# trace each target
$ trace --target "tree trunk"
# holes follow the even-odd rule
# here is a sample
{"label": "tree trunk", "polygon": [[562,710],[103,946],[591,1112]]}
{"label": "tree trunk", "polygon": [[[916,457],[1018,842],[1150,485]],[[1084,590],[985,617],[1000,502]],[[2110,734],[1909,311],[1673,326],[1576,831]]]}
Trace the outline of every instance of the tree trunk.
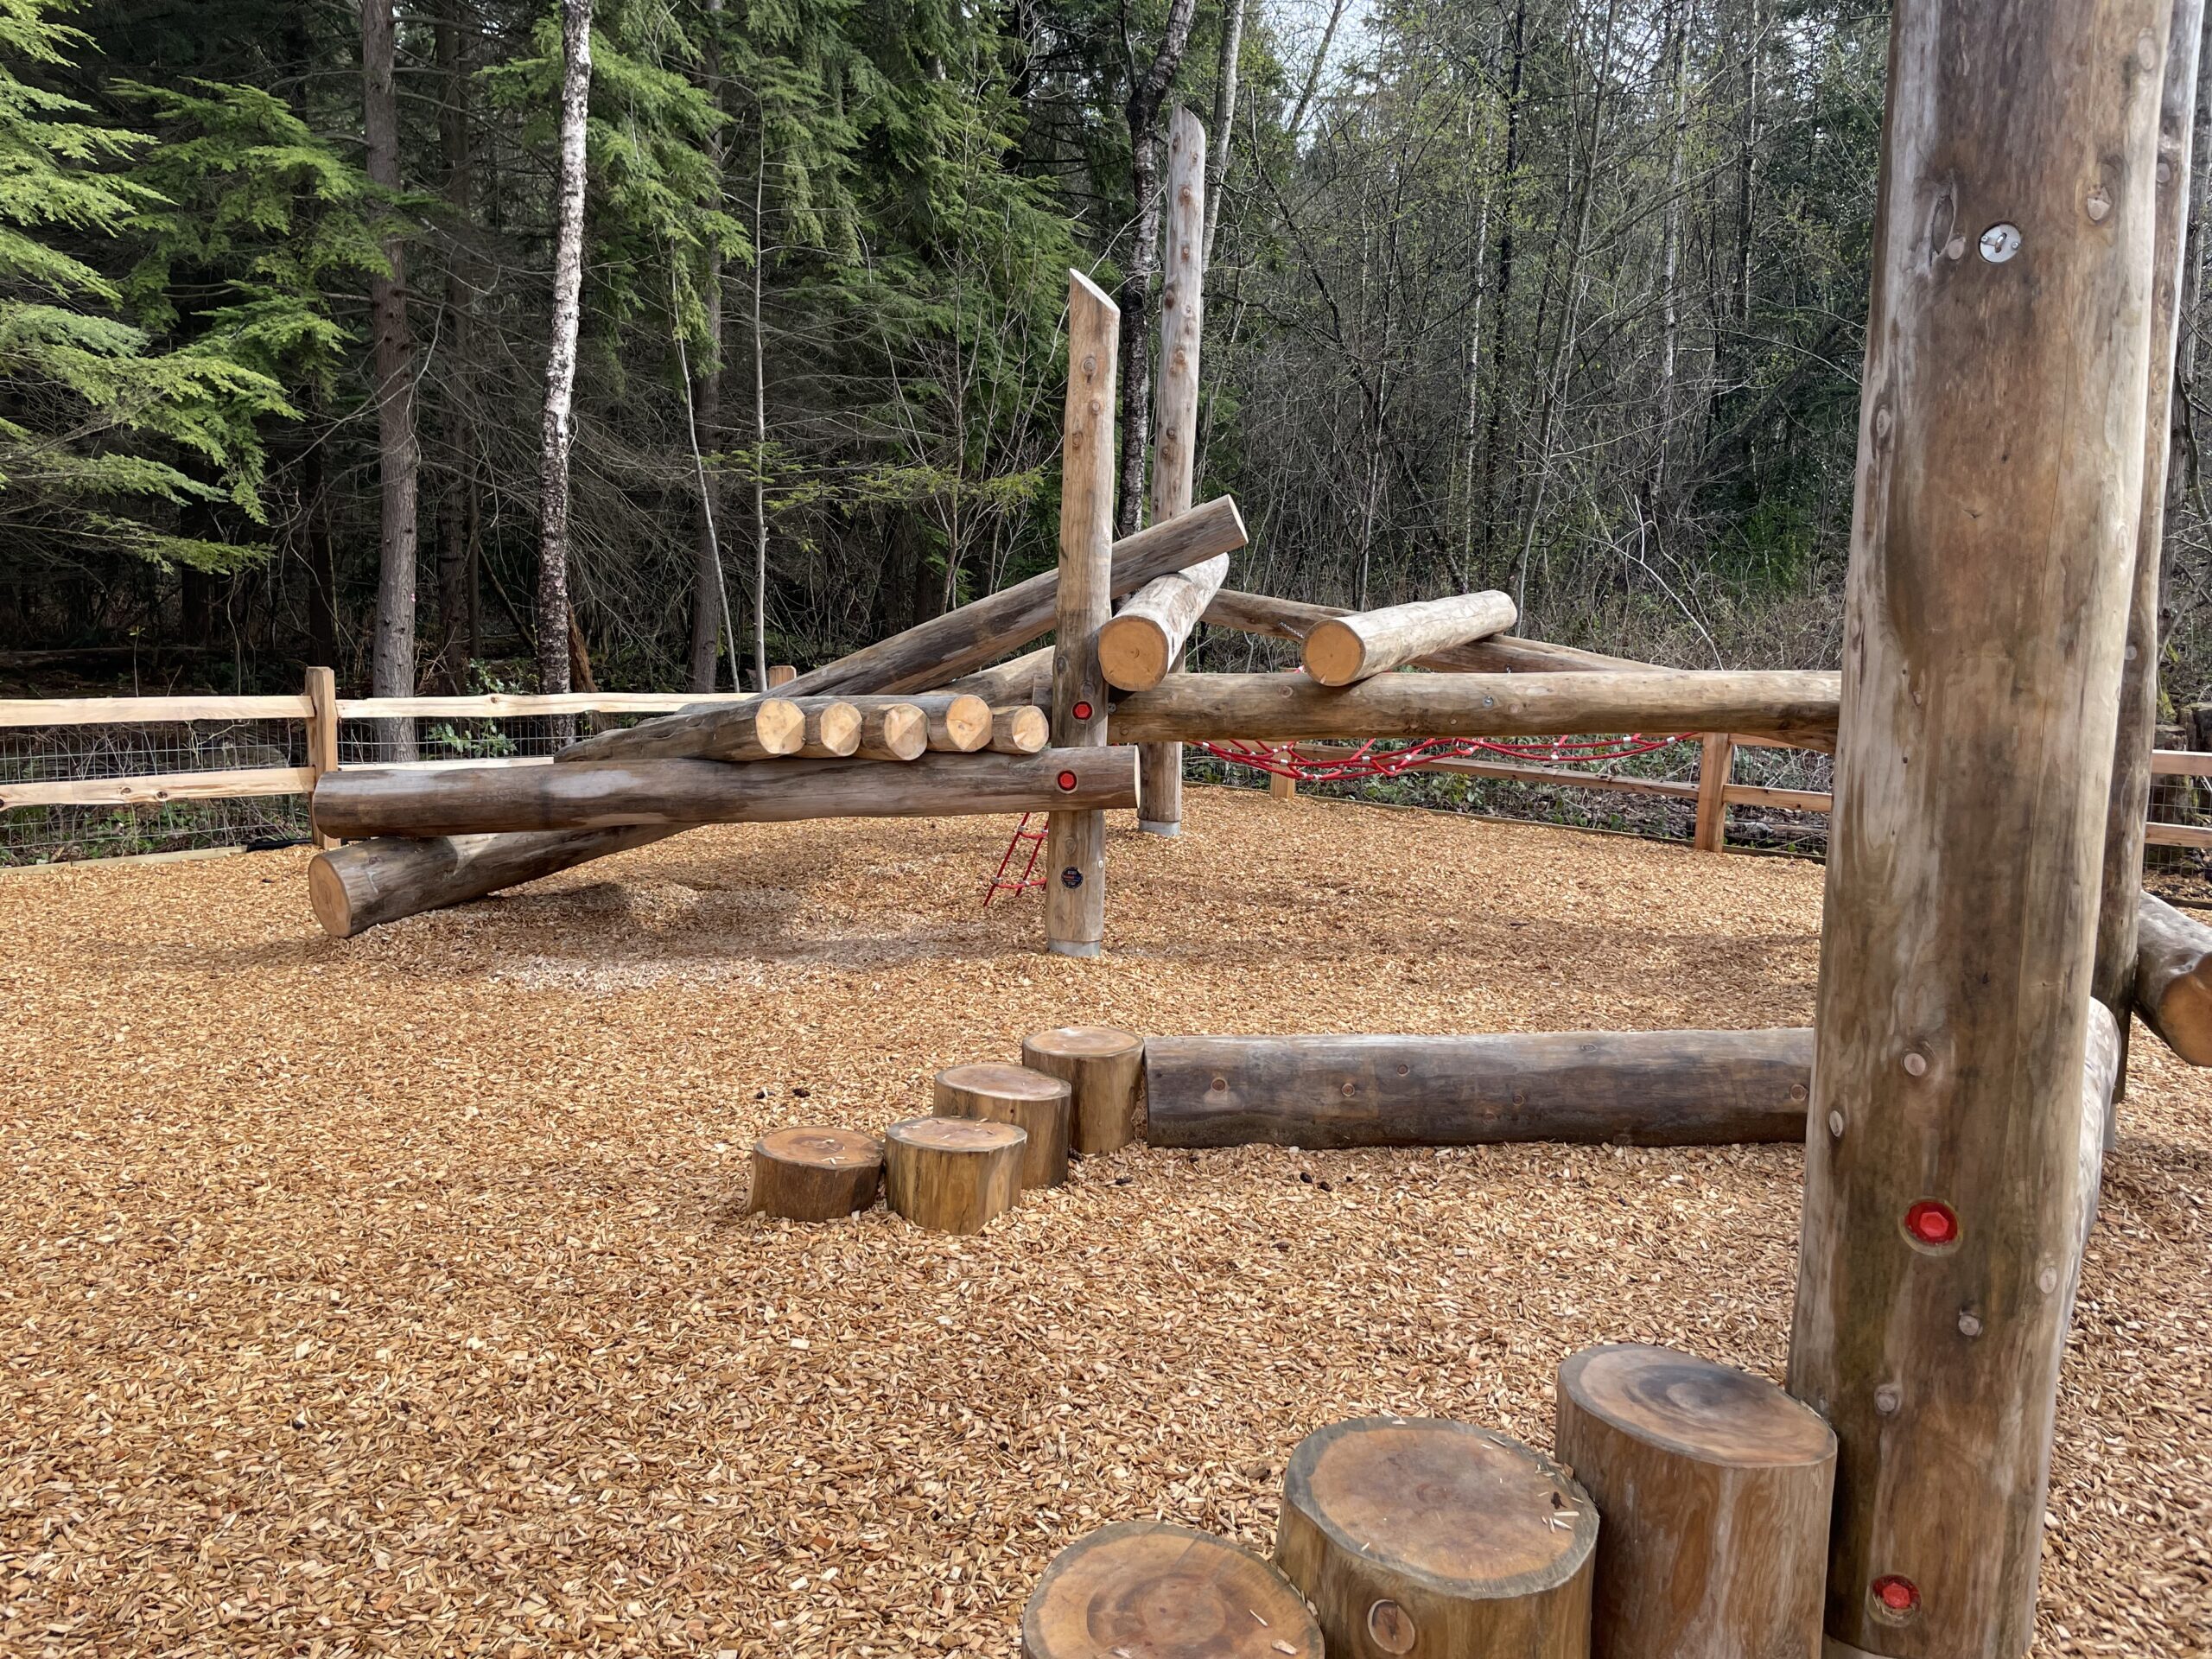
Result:
{"label": "tree trunk", "polygon": [[[763,245],[756,245],[753,263],[750,326],[754,419],[754,452],[753,500],[755,541],[752,614],[756,690],[766,690],[769,667],[765,625],[770,537],[766,500],[768,433],[765,394],[765,345],[762,331],[763,280],[768,250]],[[767,135],[765,122],[760,138],[761,151],[756,173],[753,225],[756,239],[760,238],[765,197]],[[731,647],[734,664],[737,645],[733,640]]]}
{"label": "tree trunk", "polygon": [[[413,696],[415,690],[419,455],[415,418],[415,350],[406,313],[404,245],[395,235],[382,245],[388,270],[369,281],[374,390],[378,424],[380,527],[378,599],[372,649],[372,690],[378,697]],[[397,43],[396,0],[360,0],[363,39],[365,167],[371,181],[391,192],[400,189],[400,141],[394,80]],[[416,758],[412,720],[394,720],[379,731],[385,759],[404,761]]]}
{"label": "tree trunk", "polygon": [[[570,689],[569,650],[569,460],[573,433],[573,398],[580,327],[586,181],[586,133],[591,72],[590,41],[592,0],[561,0],[563,62],[556,185],[556,231],[550,345],[548,353],[541,448],[540,540],[536,612],[537,654],[541,693],[562,694]],[[573,717],[563,715],[550,721],[556,746],[574,736]]]}
{"label": "tree trunk", "polygon": [[[467,693],[478,510],[475,462],[476,442],[471,412],[474,271],[464,241],[457,244],[446,272],[444,321],[453,366],[448,378],[442,435],[446,474],[439,501],[437,537],[438,632],[435,678],[453,696]],[[441,90],[439,130],[447,200],[462,226],[471,223],[473,189],[469,94],[473,84],[461,0],[442,0],[434,29]]]}
{"label": "tree trunk", "polygon": [[[712,693],[716,687],[718,655],[728,613],[719,543],[720,497],[718,472],[709,472],[700,454],[703,447],[718,450],[722,412],[722,257],[718,245],[709,243],[702,298],[707,314],[709,359],[690,380],[691,441],[700,497],[696,532],[688,688],[695,693]],[[720,31],[723,0],[705,0],[706,20],[701,75],[710,95],[720,100]],[[724,162],[720,130],[705,141],[716,175],[719,179]],[[735,666],[737,643],[731,639],[733,689],[742,688]]]}
{"label": "tree trunk", "polygon": [[1246,0],[1224,0],[1219,53],[1209,149],[1204,175],[1205,205],[1201,270],[1211,269],[1225,178],[1230,164],[1239,87],[1241,44]]}
{"label": "tree trunk", "polygon": [[1656,407],[1650,454],[1644,481],[1645,514],[1656,525],[1666,491],[1666,454],[1675,418],[1680,324],[1679,280],[1683,214],[1682,200],[1688,128],[1686,60],[1689,0],[1667,0],[1662,59],[1669,80],[1671,112],[1670,147],[1662,220],[1660,285],[1661,325]]}
{"label": "tree trunk", "polygon": [[[1835,774],[1789,1389],[1831,1421],[1840,1442],[1825,1630],[1847,1652],[2017,1659],[2032,1641],[2058,1370],[2079,1253],[2084,1076],[2095,910],[2145,453],[2160,78],[2171,0],[1901,0],[1894,13],[1844,636],[1846,689]],[[1986,46],[2003,41],[2008,97],[1991,97]]]}

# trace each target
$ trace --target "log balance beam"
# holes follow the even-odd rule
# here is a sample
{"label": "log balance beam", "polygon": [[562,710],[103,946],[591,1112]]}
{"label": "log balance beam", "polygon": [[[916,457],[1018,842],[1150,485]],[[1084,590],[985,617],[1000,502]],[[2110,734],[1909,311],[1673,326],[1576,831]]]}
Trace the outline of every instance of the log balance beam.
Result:
{"label": "log balance beam", "polygon": [[1145,1141],[1174,1148],[1271,1143],[1313,1149],[1497,1144],[1535,1141],[1671,1147],[1803,1141],[1814,1040],[1806,1028],[1753,1031],[1346,1036],[1204,1036],[1147,1039],[1144,1051]]}

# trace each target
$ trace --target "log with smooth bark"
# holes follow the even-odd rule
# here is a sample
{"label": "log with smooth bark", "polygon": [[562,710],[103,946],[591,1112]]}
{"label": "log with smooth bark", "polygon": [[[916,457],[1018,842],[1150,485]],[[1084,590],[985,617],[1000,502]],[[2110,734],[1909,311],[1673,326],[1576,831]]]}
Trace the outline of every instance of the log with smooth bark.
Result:
{"label": "log with smooth bark", "polygon": [[1840,682],[1835,673],[1790,671],[1667,671],[1649,673],[1390,674],[1340,689],[1321,686],[1303,674],[1172,675],[1152,690],[1128,695],[1113,708],[1113,730],[1116,741],[1439,737],[1491,737],[1605,733],[1654,734],[1724,730],[1820,749],[1834,743]]}
{"label": "log with smooth bark", "polygon": [[1146,1140],[1154,1146],[1187,1147],[1275,1143],[1311,1148],[1493,1144],[1538,1141],[1663,1146],[1796,1141],[1804,1137],[1813,1044],[1808,1030],[1463,1034],[1151,1037],[1143,1044]]}
{"label": "log with smooth bark", "polygon": [[[1840,1441],[1824,1633],[1833,1646],[1887,1656],[2016,1659],[2031,1646],[2080,1188],[2088,988],[2145,448],[2159,94],[2172,0],[1899,0],[1893,11],[1843,634],[1847,680],[1836,760],[1789,1389],[1830,1421]],[[1986,44],[1999,41],[2010,97],[1994,97]]]}
{"label": "log with smooth bark", "polygon": [[1050,741],[1050,721],[1045,710],[1029,703],[992,710],[990,739],[988,746],[995,753],[1030,754],[1041,751]]}
{"label": "log with smooth bark", "polygon": [[346,838],[397,836],[428,837],[562,830],[600,830],[620,826],[784,822],[838,817],[976,816],[1060,810],[1067,803],[1086,810],[1134,806],[1137,795],[1135,753],[1127,749],[1046,750],[1032,756],[935,755],[902,765],[853,760],[797,760],[736,765],[710,760],[672,760],[589,766],[342,772],[324,779],[313,801],[316,822],[327,833]]}
{"label": "log with smooth bark", "polygon": [[[798,700],[805,715],[804,740],[798,754],[805,759],[846,759],[856,754],[863,735],[861,711],[849,702],[836,698],[820,697]],[[716,755],[716,759],[728,760],[733,758]]]}
{"label": "log with smooth bark", "polygon": [[428,910],[460,904],[568,869],[578,863],[635,849],[673,835],[683,826],[651,826],[569,833],[419,838],[379,837],[331,849],[315,855],[308,867],[310,906],[327,934],[340,938]]}
{"label": "log with smooth bark", "polygon": [[1611,1344],[1582,1350],[1561,1363],[1557,1378],[1555,1452],[1589,1495],[1600,1520],[1595,1568],[1592,1659],[1743,1659],[1788,1655],[1809,1659],[1820,1652],[1836,1441],[1826,1421],[1766,1379],[1696,1357],[1649,1345]]}
{"label": "log with smooth bark", "polygon": [[1009,1124],[1022,1129],[1027,1136],[1021,1183],[1025,1189],[1058,1186],[1068,1176],[1071,1091],[1066,1082],[1025,1066],[988,1063],[956,1066],[938,1071],[932,1081],[932,1111],[937,1116],[975,1119]]}
{"label": "log with smooth bark", "polygon": [[1227,574],[1229,562],[1226,555],[1191,569],[1159,578],[1128,598],[1099,631],[1098,649],[1102,671],[1110,685],[1126,691],[1147,690],[1158,684],[1180,661],[1188,636]]}
{"label": "log with smooth bark", "polygon": [[1427,657],[1504,632],[1518,617],[1512,599],[1502,592],[1484,591],[1410,603],[1319,621],[1306,634],[1301,655],[1306,673],[1321,685],[1346,686]]}
{"label": "log with smooth bark", "polygon": [[890,1208],[914,1224],[941,1232],[974,1235],[1014,1206],[1020,1194],[1027,1137],[1021,1128],[1001,1122],[927,1116],[893,1124],[885,1137],[885,1188]]}
{"label": "log with smooth bark", "polygon": [[2194,1066],[2212,1065],[2212,928],[2146,893],[2139,896],[2137,942],[2138,968],[2134,988],[2134,1011],[2177,1056]]}
{"label": "log with smooth bark", "polygon": [[1269,1565],[1220,1537],[1159,1521],[1129,1521],[1103,1527],[1062,1549],[1044,1572],[1024,1611],[1020,1637],[1022,1659],[1106,1659],[1109,1655],[1145,1659],[1323,1659],[1323,1637],[1297,1591]]}
{"label": "log with smooth bark", "polygon": [[1071,1090],[1073,1151],[1087,1156],[1109,1153],[1144,1137],[1144,1038],[1124,1029],[1079,1025],[1031,1033],[1021,1044],[1023,1065],[1067,1082]]}
{"label": "log with smooth bark", "polygon": [[1274,1561],[1313,1608],[1330,1656],[1512,1656],[1512,1659],[1586,1659],[1590,1652],[1593,1554],[1600,1523],[1588,1497],[1557,1464],[1503,1434],[1452,1420],[1382,1417],[1342,1421],[1308,1434],[1294,1451],[1286,1472]]}
{"label": "log with smooth bark", "polygon": [[806,741],[807,714],[798,702],[780,695],[702,708],[681,733],[659,728],[659,721],[649,721],[634,728],[610,730],[568,746],[554,757],[558,763],[578,764],[620,757],[626,759],[710,758],[738,762],[798,755]]}
{"label": "log with smooth bark", "polygon": [[[1440,651],[1417,658],[1408,665],[1437,671],[1497,673],[1605,671],[1610,672],[1669,672],[1656,665],[1544,642],[1503,635]],[[1209,604],[1202,619],[1208,626],[1301,644],[1316,626],[1327,620],[1357,614],[1348,609],[1223,588]]]}
{"label": "log with smooth bark", "polygon": [[928,718],[920,709],[903,701],[891,700],[861,709],[861,736],[856,756],[869,760],[908,762],[917,760],[928,750]]}
{"label": "log with smooth bark", "polygon": [[798,1127],[773,1130],[756,1141],[751,1155],[752,1184],[747,1211],[798,1221],[816,1222],[841,1218],[874,1205],[882,1173],[882,1142],[862,1132],[831,1127]]}

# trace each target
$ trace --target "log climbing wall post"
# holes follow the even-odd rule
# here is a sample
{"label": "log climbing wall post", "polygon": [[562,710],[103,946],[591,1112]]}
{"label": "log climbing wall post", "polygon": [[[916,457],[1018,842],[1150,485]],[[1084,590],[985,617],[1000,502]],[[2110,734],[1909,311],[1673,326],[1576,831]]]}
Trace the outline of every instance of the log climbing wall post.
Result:
{"label": "log climbing wall post", "polygon": [[[1205,130],[1194,113],[1179,105],[1170,122],[1160,263],[1164,273],[1155,398],[1155,435],[1150,483],[1150,520],[1159,523],[1190,509],[1193,496],[1205,264]],[[1183,753],[1179,741],[1141,745],[1141,830],[1166,836],[1180,833]]]}
{"label": "log climbing wall post", "polygon": [[1829,1656],[2015,1659],[2031,1645],[2058,1370],[2079,1248],[2082,1090],[2094,919],[2144,455],[2158,110],[2171,0],[1900,0],[1894,11],[1843,650],[1844,674],[1789,1389],[1833,1423],[1840,1446],[1825,1619]]}
{"label": "log climbing wall post", "polygon": [[[1070,272],[1069,382],[1064,416],[1064,458],[1052,708],[1053,742],[1062,747],[1103,747],[1107,741],[1107,686],[1099,671],[1095,636],[1110,613],[1115,409],[1120,313],[1111,300],[1079,272]],[[1098,954],[1103,944],[1104,820],[1099,810],[1065,810],[1049,814],[1046,849],[1046,930],[1048,946],[1056,954],[1086,957]]]}
{"label": "log climbing wall post", "polygon": [[[2126,1048],[2137,963],[2137,923],[2159,687],[2159,613],[2167,465],[2173,438],[2169,417],[2189,208],[2196,76],[2205,0],[2173,0],[2169,50],[2162,89],[2158,143],[2151,361],[2140,502],[2134,540],[2133,575],[2113,771],[2108,801],[2093,994],[2115,1016],[2122,1056],[2113,1103],[2125,1095]],[[2116,1128],[2116,1110],[2106,1127],[2108,1145]]]}

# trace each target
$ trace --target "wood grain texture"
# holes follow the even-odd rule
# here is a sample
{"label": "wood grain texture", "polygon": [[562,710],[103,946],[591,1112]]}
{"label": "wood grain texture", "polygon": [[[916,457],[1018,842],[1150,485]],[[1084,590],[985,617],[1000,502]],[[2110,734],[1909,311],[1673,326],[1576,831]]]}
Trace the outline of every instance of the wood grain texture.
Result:
{"label": "wood grain texture", "polygon": [[1149,1037],[1144,1045],[1145,1140],[1163,1147],[1273,1144],[1313,1147],[1498,1144],[1536,1141],[1646,1145],[1715,1145],[1799,1141],[1804,1134],[1813,1046],[1809,1031],[1759,1031],[1395,1035]]}
{"label": "wood grain texture", "polygon": [[1071,1094],[1068,1083],[1026,1066],[981,1063],[948,1068],[937,1073],[932,1081],[932,1111],[938,1116],[976,1119],[1009,1124],[1022,1129],[1027,1137],[1020,1181],[1025,1190],[1058,1186],[1068,1179]]}
{"label": "wood grain texture", "polygon": [[1124,749],[1046,750],[1033,755],[931,755],[905,765],[853,760],[795,760],[744,764],[682,759],[527,768],[474,768],[437,772],[351,769],[332,775],[315,793],[315,822],[325,832],[348,839],[397,836],[422,838],[498,833],[714,823],[772,823],[836,817],[977,816],[1055,810],[1071,801],[1088,810],[1135,806],[1137,798],[1135,753]]}
{"label": "wood grain texture", "polygon": [[1226,575],[1230,562],[1226,555],[1187,569],[1157,578],[1128,599],[1100,630],[1099,650],[1102,672],[1110,685],[1124,691],[1150,690],[1179,665],[1187,638]]}
{"label": "wood grain texture", "polygon": [[[2031,1643],[2056,1393],[2079,1204],[2082,1086],[2099,878],[2145,448],[2158,106],[2170,0],[1901,0],[1895,9],[1844,634],[1844,687],[1815,1026],[1819,1037],[1789,1387],[1834,1424],[1840,1446],[1825,1629],[1834,1640],[1899,1659],[2015,1659]],[[1955,1240],[1929,1245],[1904,1224],[1923,1201],[1955,1208]],[[1993,95],[1992,43],[2001,43],[2005,95]]]}
{"label": "wood grain texture", "polygon": [[1221,1538],[1168,1523],[1135,1520],[1102,1528],[1063,1549],[1047,1567],[1024,1609],[1020,1637],[1022,1659],[1323,1659],[1322,1635],[1296,1591],[1272,1567]]}
{"label": "wood grain texture", "polygon": [[1735,746],[1731,735],[1725,731],[1703,734],[1697,788],[1697,811],[1694,843],[1700,851],[1719,852],[1726,851],[1726,807],[1730,803],[1729,782],[1733,765]]}
{"label": "wood grain texture", "polygon": [[313,767],[271,766],[73,779],[29,780],[0,784],[0,810],[41,805],[143,804],[180,800],[228,798],[315,793],[321,779]]}
{"label": "wood grain texture", "polygon": [[1031,704],[992,709],[988,747],[993,753],[1021,755],[1038,753],[1050,743],[1050,721],[1045,711]]}
{"label": "wood grain texture", "polygon": [[855,756],[861,742],[863,724],[860,710],[849,702],[830,696],[797,700],[804,715],[804,735],[798,755],[808,759],[844,759]]}
{"label": "wood grain texture", "polygon": [[[1115,409],[1120,315],[1117,306],[1079,272],[1070,272],[1069,382],[1064,413],[1062,497],[1055,620],[1052,718],[1053,743],[1064,749],[1103,747],[1107,741],[1108,689],[1097,668],[1096,634],[1111,608],[1110,549],[1115,486]],[[1062,810],[1049,814],[1044,860],[1046,941],[1055,954],[1091,957],[1102,949],[1104,927],[1104,818],[1101,811]]]}
{"label": "wood grain texture", "polygon": [[1343,686],[1507,631],[1518,618],[1512,599],[1503,592],[1484,591],[1406,604],[1319,620],[1304,636],[1302,656],[1306,672],[1321,685]]}
{"label": "wood grain texture", "polygon": [[874,1207],[880,1184],[883,1160],[881,1141],[860,1131],[829,1127],[796,1127],[773,1130],[756,1141],[751,1154],[751,1184],[747,1213],[763,1213],[796,1221],[817,1222],[840,1218]]}
{"label": "wood grain texture", "polygon": [[1024,1039],[1021,1048],[1023,1065],[1066,1082],[1071,1090],[1071,1147],[1084,1156],[1110,1153],[1144,1136],[1143,1037],[1114,1027],[1077,1026],[1037,1032]]}
{"label": "wood grain texture", "polygon": [[327,934],[340,938],[427,910],[460,904],[567,869],[575,864],[640,847],[676,833],[679,827],[646,826],[570,834],[486,835],[421,839],[385,837],[360,841],[318,854],[309,864],[308,884],[311,908]]}
{"label": "wood grain texture", "polygon": [[1513,1659],[1585,1659],[1590,1650],[1593,1553],[1599,1520],[1586,1494],[1551,1460],[1503,1434],[1447,1419],[1353,1419],[1312,1433],[1294,1451],[1287,1470],[1274,1562],[1314,1608],[1330,1659],[1398,1659],[1402,1655],[1511,1656]]}
{"label": "wood grain texture", "polygon": [[[2174,0],[2160,99],[2157,163],[2152,330],[2144,458],[2113,773],[2108,795],[2092,993],[2115,1017],[2122,1052],[2116,1099],[2125,1091],[2126,1059],[2137,962],[2138,902],[2151,793],[2162,656],[2159,628],[2168,459],[2175,440],[2170,414],[2190,211],[2195,106],[2205,0]],[[2117,1134],[2116,1111],[2107,1124],[2107,1140]]]}
{"label": "wood grain texture", "polygon": [[[1440,671],[1491,672],[1664,671],[1655,665],[1542,642],[1503,635],[1428,654],[1409,665]],[[1202,620],[1210,626],[1300,643],[1322,620],[1356,614],[1347,608],[1276,598],[1224,588],[1209,604]]]}
{"label": "wood grain texture", "polygon": [[1591,1497],[1600,1519],[1595,1570],[1592,1659],[1821,1659],[1829,1512],[1833,1503],[1835,1437],[1820,1416],[1764,1379],[1695,1357],[1645,1345],[1603,1345],[1570,1355],[1558,1370],[1554,1452]]}
{"label": "wood grain texture", "polygon": [[2212,927],[2147,893],[2139,895],[2138,973],[2133,988],[2133,1012],[2178,1057],[2195,1067],[2212,1065]]}
{"label": "wood grain texture", "polygon": [[1834,744],[1839,676],[1819,672],[1666,671],[1649,673],[1389,674],[1340,689],[1320,686],[1302,674],[1171,675],[1154,690],[1127,696],[1114,706],[1114,730],[1119,741],[1242,738],[1271,741],[1305,739],[1735,731],[1821,749]]}
{"label": "wood grain texture", "polygon": [[863,760],[906,763],[918,759],[929,747],[929,720],[923,711],[911,703],[895,699],[868,700],[873,706],[861,709],[861,734],[856,755]]}
{"label": "wood grain texture", "polygon": [[893,1124],[885,1136],[885,1188],[890,1208],[915,1224],[942,1232],[974,1235],[1014,1206],[1018,1200],[1027,1137],[1020,1128],[1008,1124],[958,1118],[925,1117]]}
{"label": "wood grain texture", "polygon": [[569,764],[585,764],[615,759],[634,760],[693,758],[743,761],[798,754],[806,741],[807,715],[798,701],[779,696],[714,705],[633,727],[600,733],[559,750],[556,760]]}

